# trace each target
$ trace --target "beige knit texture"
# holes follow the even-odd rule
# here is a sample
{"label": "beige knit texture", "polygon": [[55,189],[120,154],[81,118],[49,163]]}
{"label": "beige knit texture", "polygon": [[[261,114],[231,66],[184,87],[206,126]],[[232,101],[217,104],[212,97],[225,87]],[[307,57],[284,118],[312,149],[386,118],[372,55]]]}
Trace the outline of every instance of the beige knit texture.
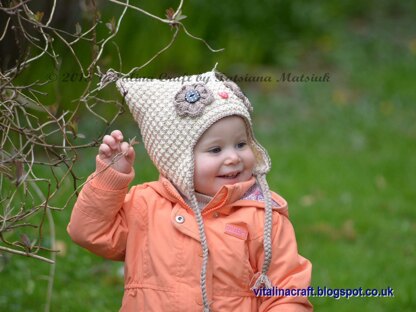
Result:
{"label": "beige knit texture", "polygon": [[[249,143],[256,157],[256,163],[254,174],[266,174],[270,169],[271,163],[268,155],[264,148],[256,141],[252,129],[252,123],[248,109],[241,99],[235,95],[231,89],[226,87],[223,81],[217,78],[216,72],[212,71],[200,75],[186,76],[165,80],[141,78],[127,78],[119,79],[116,84],[119,91],[124,95],[130,110],[140,129],[144,145],[150,157],[160,173],[171,181],[184,195],[189,197],[195,191],[193,178],[194,170],[194,164],[193,149],[201,135],[214,123],[222,118],[233,115],[241,116],[245,120],[249,139]],[[213,102],[205,107],[199,117],[179,116],[175,106],[175,96],[185,84],[193,84],[195,83],[205,83],[205,87],[211,91],[214,98]],[[229,98],[225,99],[220,96],[220,92],[226,92]]]}

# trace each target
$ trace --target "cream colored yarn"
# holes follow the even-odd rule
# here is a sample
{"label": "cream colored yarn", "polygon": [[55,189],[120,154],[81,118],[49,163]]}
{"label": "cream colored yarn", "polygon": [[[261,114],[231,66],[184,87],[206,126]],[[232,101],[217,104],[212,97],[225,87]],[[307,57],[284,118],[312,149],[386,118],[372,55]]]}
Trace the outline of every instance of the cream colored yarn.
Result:
{"label": "cream colored yarn", "polygon": [[[119,90],[123,94],[133,116],[140,128],[144,145],[150,157],[162,175],[169,179],[181,192],[187,196],[194,192],[193,177],[193,148],[201,135],[214,123],[225,116],[238,115],[245,119],[251,142],[249,142],[253,149],[257,160],[256,173],[267,173],[270,168],[270,160],[264,148],[259,145],[253,135],[250,115],[242,100],[235,95],[223,82],[217,78],[216,72],[212,71],[199,75],[180,77],[176,79],[164,80],[140,78],[132,79],[127,78],[118,80],[116,84]],[[214,102],[206,106],[201,116],[195,117],[187,116],[183,117],[179,116],[175,108],[174,101],[175,96],[184,85],[189,85],[202,82],[211,91],[214,98]],[[220,97],[219,92],[228,92],[228,100]]]}
{"label": "cream colored yarn", "polygon": [[[266,274],[271,260],[271,242],[272,216],[271,197],[265,177],[271,166],[270,158],[264,148],[256,141],[252,129],[252,123],[250,115],[251,104],[236,85],[231,81],[227,80],[225,76],[214,70],[200,75],[186,76],[165,80],[138,78],[134,79],[124,78],[117,80],[116,84],[118,89],[125,98],[132,114],[139,126],[145,147],[150,157],[161,174],[171,181],[191,202],[199,230],[203,252],[203,263],[201,273],[201,287],[204,307],[204,311],[209,311],[210,302],[206,292],[206,270],[208,259],[208,246],[205,235],[203,219],[195,197],[194,180],[194,162],[193,149],[201,135],[214,123],[222,118],[233,115],[241,116],[245,121],[250,145],[256,158],[254,173],[266,199],[264,239],[265,257],[264,265],[253,288],[272,286]],[[200,96],[200,100],[193,104],[183,100],[183,94],[187,94],[192,98],[192,94],[187,91],[196,89]]]}

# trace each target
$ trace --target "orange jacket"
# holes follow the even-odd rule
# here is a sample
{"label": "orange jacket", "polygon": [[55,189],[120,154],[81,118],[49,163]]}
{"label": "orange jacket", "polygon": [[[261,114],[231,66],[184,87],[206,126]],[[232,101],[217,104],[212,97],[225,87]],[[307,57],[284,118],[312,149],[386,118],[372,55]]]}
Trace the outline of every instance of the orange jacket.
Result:
{"label": "orange jacket", "polygon": [[[125,261],[125,291],[120,312],[202,311],[202,299],[200,287],[200,273],[202,261],[202,249],[200,244],[197,224],[192,211],[171,183],[162,176],[158,181],[133,186],[128,193],[128,185],[134,176],[134,170],[129,174],[121,174],[110,167],[96,176],[105,166],[97,156],[97,171],[89,177],[77,200],[67,229],[72,239],[78,244],[96,254],[109,259]],[[228,312],[263,311],[313,311],[307,297],[256,297],[250,289],[254,274],[263,268],[263,241],[264,203],[256,200],[240,199],[255,182],[253,178],[249,181],[223,187],[202,212],[209,249],[209,261],[207,273],[207,284],[208,298],[212,301],[211,310]],[[311,263],[298,254],[294,231],[288,218],[286,200],[272,192],[273,200],[281,207],[275,207],[273,215],[273,258],[268,274],[273,284],[280,288],[306,288],[310,285]]]}

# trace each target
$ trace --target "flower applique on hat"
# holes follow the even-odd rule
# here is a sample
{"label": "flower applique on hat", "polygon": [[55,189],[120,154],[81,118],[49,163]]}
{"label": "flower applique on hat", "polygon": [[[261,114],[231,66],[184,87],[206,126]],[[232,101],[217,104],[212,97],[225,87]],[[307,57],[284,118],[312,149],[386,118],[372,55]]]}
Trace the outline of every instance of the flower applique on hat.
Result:
{"label": "flower applique on hat", "polygon": [[205,107],[213,102],[214,98],[211,91],[207,88],[204,83],[197,83],[189,85],[184,85],[180,90],[175,96],[175,106],[176,110],[180,116],[188,115],[192,117],[201,115]]}
{"label": "flower applique on hat", "polygon": [[250,102],[243,92],[241,90],[236,83],[229,79],[223,74],[221,73],[217,73],[217,78],[223,81],[224,85],[232,91],[244,104],[251,113],[253,110],[253,109]]}

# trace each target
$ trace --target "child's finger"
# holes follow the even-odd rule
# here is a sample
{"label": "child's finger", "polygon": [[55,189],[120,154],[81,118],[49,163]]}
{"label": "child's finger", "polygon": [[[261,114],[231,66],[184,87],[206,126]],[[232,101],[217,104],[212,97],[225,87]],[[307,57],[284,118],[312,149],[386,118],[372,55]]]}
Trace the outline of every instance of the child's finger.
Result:
{"label": "child's finger", "polygon": [[121,131],[119,130],[115,130],[111,132],[111,136],[115,138],[120,142],[123,140],[123,136]]}
{"label": "child's finger", "polygon": [[101,156],[106,157],[110,157],[111,155],[111,150],[109,146],[108,145],[103,143],[103,144],[100,145],[99,150],[99,154],[101,158]]}
{"label": "child's finger", "polygon": [[103,139],[103,143],[107,144],[112,150],[116,150],[117,152],[118,148],[118,144],[120,143],[116,142],[116,141],[113,137],[109,135],[105,135]]}
{"label": "child's finger", "polygon": [[130,162],[132,159],[133,156],[134,158],[134,151],[133,147],[130,146],[129,143],[125,142],[124,141],[121,145],[121,151],[125,154],[126,160],[127,158]]}
{"label": "child's finger", "polygon": [[122,153],[126,153],[128,152],[129,144],[126,142],[122,142],[121,145],[121,151]]}
{"label": "child's finger", "polygon": [[134,148],[130,146],[128,149],[128,151],[126,155],[126,159],[132,164],[133,164],[135,157],[135,153]]}

